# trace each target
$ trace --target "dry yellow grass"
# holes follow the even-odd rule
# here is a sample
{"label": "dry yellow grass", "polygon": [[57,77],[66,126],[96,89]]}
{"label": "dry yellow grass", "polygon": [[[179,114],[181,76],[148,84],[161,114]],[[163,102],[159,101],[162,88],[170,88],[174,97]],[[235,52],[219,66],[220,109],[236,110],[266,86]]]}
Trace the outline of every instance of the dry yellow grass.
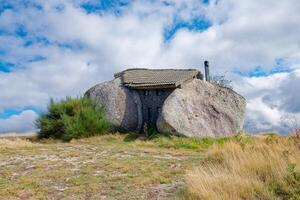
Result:
{"label": "dry yellow grass", "polygon": [[0,150],[7,149],[9,148],[10,149],[14,148],[17,149],[21,147],[30,147],[34,145],[38,145],[31,142],[29,141],[35,139],[36,135],[35,133],[21,134],[12,133],[10,134],[0,134]]}
{"label": "dry yellow grass", "polygon": [[[296,139],[298,137],[280,137],[275,135],[266,137],[259,137],[246,143],[234,141],[226,143],[222,146],[218,145],[213,146],[208,152],[204,161],[201,166],[189,171],[187,175],[187,192],[185,196],[186,199],[207,199],[211,200],[218,199],[276,199],[278,198],[270,188],[273,183],[281,184],[288,175],[288,167],[291,163],[296,164],[296,171],[300,172],[300,140]],[[293,198],[299,199],[298,193]],[[299,192],[300,188],[293,188]]]}
{"label": "dry yellow grass", "polygon": [[13,139],[1,138],[0,139],[0,150],[5,149],[17,149],[21,147],[29,147],[36,146],[39,144],[35,144],[27,140],[22,139],[18,138]]}

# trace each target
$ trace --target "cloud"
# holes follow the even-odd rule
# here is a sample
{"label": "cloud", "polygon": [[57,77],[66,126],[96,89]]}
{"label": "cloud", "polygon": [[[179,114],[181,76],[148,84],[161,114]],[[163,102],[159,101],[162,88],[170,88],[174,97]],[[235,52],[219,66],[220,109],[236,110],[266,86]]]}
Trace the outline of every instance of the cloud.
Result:
{"label": "cloud", "polygon": [[13,115],[10,117],[6,119],[0,119],[0,133],[27,133],[36,131],[36,129],[34,123],[38,116],[34,111],[30,110],[26,110],[24,111],[18,115]]}
{"label": "cloud", "polygon": [[[111,79],[114,73],[129,67],[166,67],[189,68],[194,67],[202,69],[203,61],[209,59],[213,73],[223,73],[227,71],[237,90],[247,98],[248,104],[246,129],[250,131],[283,130],[280,117],[290,113],[296,115],[300,112],[298,100],[299,96],[294,90],[299,89],[300,47],[300,12],[300,2],[296,0],[282,1],[265,0],[259,1],[210,0],[208,4],[197,0],[139,1],[127,1],[123,3],[94,0],[90,1],[76,0],[54,1],[31,0],[26,3],[22,1],[7,1],[4,7],[0,9],[0,63],[7,63],[0,73],[0,111],[10,108],[21,109],[31,106],[44,110],[50,97],[59,98],[83,94],[86,89],[99,82]],[[248,73],[255,76],[245,77]],[[254,72],[259,68],[259,73]]]}
{"label": "cloud", "polygon": [[297,120],[300,127],[300,117],[299,102],[300,96],[297,91],[300,91],[300,71],[299,69],[292,72],[279,73],[263,77],[245,77],[236,82],[235,88],[245,95],[248,100],[245,128],[249,131],[253,132],[272,131],[278,131],[285,134],[290,132],[294,123],[287,122]]}

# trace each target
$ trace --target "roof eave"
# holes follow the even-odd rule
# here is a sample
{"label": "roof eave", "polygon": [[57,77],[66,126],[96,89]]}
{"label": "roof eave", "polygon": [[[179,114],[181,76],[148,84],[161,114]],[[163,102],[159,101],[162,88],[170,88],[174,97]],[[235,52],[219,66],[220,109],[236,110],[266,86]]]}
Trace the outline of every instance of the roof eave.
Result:
{"label": "roof eave", "polygon": [[176,84],[172,84],[160,85],[136,85],[129,84],[125,85],[125,86],[132,89],[141,90],[159,89],[175,89],[179,86],[176,86]]}

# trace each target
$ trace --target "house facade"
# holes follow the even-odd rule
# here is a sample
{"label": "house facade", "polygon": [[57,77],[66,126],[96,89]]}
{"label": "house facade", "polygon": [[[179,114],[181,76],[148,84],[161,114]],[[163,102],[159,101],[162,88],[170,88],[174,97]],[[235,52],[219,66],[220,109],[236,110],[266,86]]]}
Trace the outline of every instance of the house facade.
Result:
{"label": "house facade", "polygon": [[139,69],[128,69],[119,73],[115,74],[115,78],[121,78],[121,83],[126,87],[132,90],[136,90],[139,94],[142,105],[143,131],[150,128],[156,128],[156,122],[159,115],[162,110],[162,107],[165,100],[176,88],[180,88],[184,84],[194,79],[199,79],[203,80],[203,76],[199,70],[193,69]]}

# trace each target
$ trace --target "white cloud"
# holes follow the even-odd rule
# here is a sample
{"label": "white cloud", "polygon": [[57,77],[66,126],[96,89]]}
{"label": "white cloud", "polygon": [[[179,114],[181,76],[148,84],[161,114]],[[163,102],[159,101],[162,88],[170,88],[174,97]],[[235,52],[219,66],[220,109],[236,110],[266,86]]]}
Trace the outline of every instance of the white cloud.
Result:
{"label": "white cloud", "polygon": [[[298,93],[293,91],[300,88],[299,72],[300,64],[300,4],[299,0],[277,1],[269,0],[257,1],[212,0],[208,6],[203,5],[197,0],[178,0],[162,1],[135,1],[126,7],[122,8],[122,14],[118,16],[111,13],[88,13],[79,7],[80,0],[50,1],[34,0],[44,6],[42,11],[31,7],[23,8],[17,3],[18,12],[7,10],[0,15],[0,28],[12,33],[22,23],[28,32],[26,40],[34,40],[42,36],[48,40],[25,47],[25,38],[10,36],[0,36],[1,49],[5,48],[5,55],[0,54],[0,58],[19,65],[10,73],[0,73],[0,110],[11,107],[21,109],[29,105],[45,108],[50,97],[60,98],[69,95],[77,95],[81,94],[92,85],[105,80],[111,79],[114,73],[128,67],[197,67],[201,68],[205,59],[210,60],[213,72],[221,72],[234,70],[245,71],[251,70],[258,66],[265,70],[269,70],[275,67],[277,59],[284,59],[287,67],[296,71],[289,73],[284,73],[262,77],[245,78],[234,74],[230,76],[233,80],[238,91],[247,97],[249,103],[248,108],[247,121],[252,123],[251,129],[256,131],[271,129],[281,130],[279,123],[281,116],[287,113],[300,113]],[[183,29],[179,30],[171,41],[164,43],[163,33],[165,28],[172,25],[174,16],[186,21],[204,16],[212,21],[212,26],[205,31],[200,32]],[[41,56],[47,58],[38,62],[27,62],[35,56]],[[54,7],[63,4],[65,9],[59,11]],[[67,48],[64,44],[70,44],[76,48]]]}
{"label": "white cloud", "polygon": [[247,116],[246,127],[252,131],[266,131],[274,129],[274,130],[278,129],[282,117],[280,111],[275,107],[271,107],[262,101],[261,97],[257,97],[259,98],[249,100],[247,106]]}
{"label": "white cloud", "polygon": [[[300,81],[299,70],[294,70],[296,71],[275,74],[265,77],[261,77],[243,78],[236,82],[235,87],[236,89],[245,95],[246,99],[248,99],[246,123],[245,128],[251,132],[272,131],[279,131],[283,133],[288,133],[292,128],[287,121],[292,121],[296,119],[300,119],[300,109],[299,103],[300,95],[297,91],[300,91]],[[299,121],[299,127],[300,125],[300,120]]]}
{"label": "white cloud", "polygon": [[34,123],[38,116],[36,113],[31,110],[26,110],[18,115],[13,115],[9,118],[5,119],[0,119],[0,133],[28,133],[36,131],[36,129]]}

